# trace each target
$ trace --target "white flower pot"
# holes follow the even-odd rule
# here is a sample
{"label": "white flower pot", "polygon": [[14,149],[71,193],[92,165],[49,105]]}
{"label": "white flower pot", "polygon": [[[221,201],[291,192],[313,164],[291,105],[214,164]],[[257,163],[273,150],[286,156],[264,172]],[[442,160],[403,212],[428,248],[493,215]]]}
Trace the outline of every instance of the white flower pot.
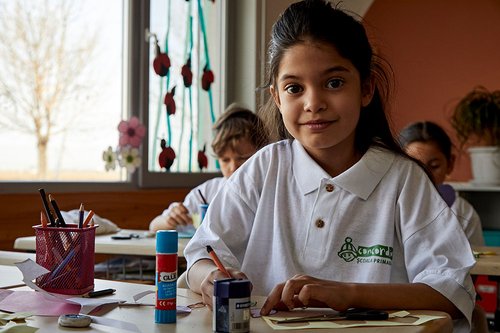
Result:
{"label": "white flower pot", "polygon": [[473,180],[472,183],[478,185],[500,185],[500,147],[496,146],[490,146],[486,147],[472,147],[468,149],[471,159]]}

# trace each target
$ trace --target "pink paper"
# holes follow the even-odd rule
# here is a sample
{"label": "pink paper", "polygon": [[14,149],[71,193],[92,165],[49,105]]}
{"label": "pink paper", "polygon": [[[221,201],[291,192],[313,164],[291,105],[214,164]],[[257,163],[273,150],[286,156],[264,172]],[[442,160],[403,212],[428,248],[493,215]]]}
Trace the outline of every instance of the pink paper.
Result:
{"label": "pink paper", "polygon": [[8,312],[30,312],[35,315],[44,316],[59,316],[62,314],[79,314],[81,306],[77,304],[66,303],[62,300],[59,301],[55,298],[52,300],[45,297],[38,292],[30,291],[14,291],[0,302],[0,310]]}

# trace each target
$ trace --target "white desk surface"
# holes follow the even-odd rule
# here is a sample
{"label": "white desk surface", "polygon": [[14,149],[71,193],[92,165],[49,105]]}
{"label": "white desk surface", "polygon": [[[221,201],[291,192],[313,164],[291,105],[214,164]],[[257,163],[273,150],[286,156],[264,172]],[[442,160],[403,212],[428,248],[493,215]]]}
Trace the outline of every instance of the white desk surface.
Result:
{"label": "white desk surface", "polygon": [[[120,306],[107,311],[103,309],[92,315],[97,315],[118,320],[135,323],[143,333],[158,332],[181,333],[191,332],[205,333],[212,333],[212,312],[206,307],[194,309],[189,315],[178,315],[176,324],[154,324],[154,306]],[[339,329],[334,332],[358,333],[367,332],[390,332],[413,333],[436,332],[452,332],[452,322],[448,315],[445,319],[440,319],[429,322],[422,326],[376,327]],[[125,332],[122,330],[95,324],[91,324],[90,328],[84,329],[72,329],[59,327],[57,323],[57,317],[43,317],[36,316],[26,319],[30,326],[39,327],[38,333],[77,331],[94,332]],[[155,290],[155,286],[104,280],[95,280],[95,289],[113,288],[117,290],[115,295],[105,297],[112,298],[129,299],[137,293],[148,290]],[[200,296],[186,289],[178,289],[177,300],[177,305],[189,305],[200,301]],[[260,318],[251,318],[250,327],[250,332],[269,333],[274,331]],[[431,311],[411,311],[415,313],[425,313],[433,315],[447,315],[441,312]],[[143,302],[154,303],[154,294],[144,297]],[[317,329],[300,330],[300,332],[319,333]],[[252,297],[262,305],[263,297]],[[298,332],[294,330],[284,330],[283,332]],[[28,288],[23,286],[22,290]]]}
{"label": "white desk surface", "polygon": [[[139,234],[142,238],[136,238],[121,240],[110,239],[115,234],[100,235],[96,235],[95,242],[95,254],[102,254],[133,255],[156,256],[156,241],[155,237],[142,237],[147,231],[145,230],[121,230],[119,234],[127,234],[132,233]],[[36,245],[35,236],[30,236],[26,237],[21,237],[16,239],[14,245],[14,249],[19,250],[24,250],[35,251]],[[184,249],[190,239],[188,238],[179,238],[178,249],[178,256],[183,257]]]}
{"label": "white desk surface", "polygon": [[6,289],[11,288],[18,285],[22,285],[24,284],[22,280],[22,274],[19,269],[15,266],[11,265],[0,265],[0,288]]}
{"label": "white desk surface", "polygon": [[492,247],[485,246],[481,247],[474,247],[474,250],[480,252],[492,252],[496,254],[488,254],[480,255],[479,258],[476,258],[476,265],[471,269],[471,274],[475,275],[479,275],[500,276],[500,247]]}

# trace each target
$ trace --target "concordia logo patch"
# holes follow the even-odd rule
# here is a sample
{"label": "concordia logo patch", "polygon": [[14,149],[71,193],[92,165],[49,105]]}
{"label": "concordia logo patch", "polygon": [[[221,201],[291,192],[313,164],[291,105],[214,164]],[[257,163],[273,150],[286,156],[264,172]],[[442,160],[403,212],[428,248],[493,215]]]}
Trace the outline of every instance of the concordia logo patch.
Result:
{"label": "concordia logo patch", "polygon": [[393,256],[393,248],[389,246],[383,245],[376,245],[367,247],[361,245],[356,248],[352,243],[352,237],[346,237],[345,242],[342,246],[340,251],[338,252],[338,256],[347,262],[350,262],[356,259],[356,263],[378,263],[391,265]]}

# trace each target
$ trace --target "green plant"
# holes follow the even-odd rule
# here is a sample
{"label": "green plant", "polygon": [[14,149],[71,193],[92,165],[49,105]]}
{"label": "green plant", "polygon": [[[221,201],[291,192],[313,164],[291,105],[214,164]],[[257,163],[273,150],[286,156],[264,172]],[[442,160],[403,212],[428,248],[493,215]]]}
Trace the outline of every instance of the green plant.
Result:
{"label": "green plant", "polygon": [[451,120],[451,124],[456,132],[459,143],[463,147],[466,143],[474,145],[487,146],[496,146],[500,145],[500,90],[490,92],[482,86],[478,86],[461,99],[455,108]]}

